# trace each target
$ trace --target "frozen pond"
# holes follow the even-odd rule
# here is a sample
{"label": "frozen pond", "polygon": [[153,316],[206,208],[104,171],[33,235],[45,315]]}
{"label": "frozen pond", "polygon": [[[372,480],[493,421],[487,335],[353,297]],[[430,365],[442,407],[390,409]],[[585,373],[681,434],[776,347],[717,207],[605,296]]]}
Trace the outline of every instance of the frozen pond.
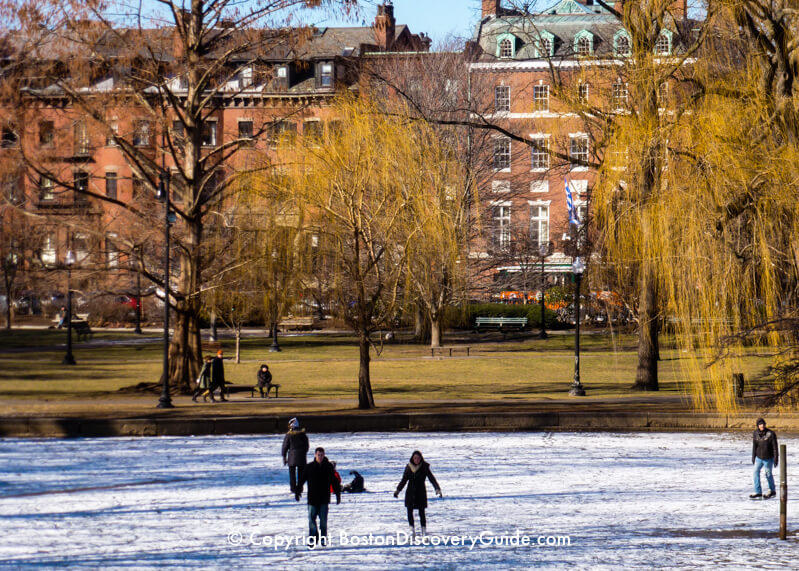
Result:
{"label": "frozen pond", "polygon": [[[594,569],[645,568],[794,568],[798,557],[799,497],[796,477],[789,478],[789,541],[777,540],[779,500],[751,501],[751,436],[746,434],[586,433],[443,433],[359,434],[310,434],[311,446],[324,446],[346,483],[353,468],[365,475],[367,494],[343,495],[342,505],[331,505],[329,523],[332,545],[315,551],[296,545],[276,549],[273,543],[307,533],[305,496],[299,505],[288,491],[288,475],[279,455],[282,436],[195,437],[191,438],[0,439],[0,567],[148,568],[165,565],[181,568],[262,569],[265,565],[348,569],[541,567]],[[391,495],[414,448],[421,448],[443,490],[444,499],[435,499],[429,487],[428,540],[440,545],[385,545],[404,540],[408,529],[402,500]],[[786,438],[789,472],[799,456],[799,439]]]}

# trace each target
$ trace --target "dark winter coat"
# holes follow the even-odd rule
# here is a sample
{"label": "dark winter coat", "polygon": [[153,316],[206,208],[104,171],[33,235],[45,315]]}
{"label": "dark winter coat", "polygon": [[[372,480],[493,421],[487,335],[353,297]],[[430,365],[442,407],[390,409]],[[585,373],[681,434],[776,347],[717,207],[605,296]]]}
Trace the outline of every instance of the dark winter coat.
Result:
{"label": "dark winter coat", "polygon": [[217,356],[213,358],[211,370],[211,382],[213,386],[218,387],[224,387],[225,383],[224,365],[222,357]]}
{"label": "dark winter coat", "polygon": [[752,463],[754,463],[756,457],[765,460],[773,459],[775,468],[778,464],[779,456],[777,437],[775,433],[767,428],[763,431],[756,429],[753,433]]}
{"label": "dark winter coat", "polygon": [[427,494],[426,490],[425,479],[428,478],[433,486],[437,493],[440,493],[440,488],[430,469],[429,464],[422,460],[414,472],[413,462],[409,462],[404,471],[402,479],[399,484],[396,491],[399,493],[407,482],[408,486],[405,496],[405,505],[407,508],[418,509],[427,507]]}
{"label": "dark winter coat", "polygon": [[211,364],[207,362],[204,363],[199,376],[199,381],[198,388],[207,389],[210,387],[211,373]]}
{"label": "dark winter coat", "polygon": [[321,464],[315,460],[306,466],[301,475],[297,485],[299,490],[302,490],[304,483],[308,482],[307,503],[310,505],[321,505],[330,503],[331,488],[336,495],[337,501],[340,501],[341,489],[340,483],[335,476],[335,471],[332,465],[327,458],[324,458]]}
{"label": "dark winter coat", "polygon": [[257,386],[262,388],[271,385],[272,375],[270,371],[268,370],[265,371],[259,368],[257,375]]}
{"label": "dark winter coat", "polygon": [[309,448],[309,444],[308,437],[303,428],[296,430],[291,430],[285,435],[282,447],[282,454],[284,462],[291,466],[302,466],[306,465],[306,458]]}

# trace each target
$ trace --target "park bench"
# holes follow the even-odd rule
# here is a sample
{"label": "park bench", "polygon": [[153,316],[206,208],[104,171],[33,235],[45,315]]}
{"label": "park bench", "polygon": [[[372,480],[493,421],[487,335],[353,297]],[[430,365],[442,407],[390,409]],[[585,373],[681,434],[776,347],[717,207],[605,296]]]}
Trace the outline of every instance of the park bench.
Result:
{"label": "park bench", "polygon": [[448,352],[449,357],[452,357],[453,351],[461,350],[466,352],[467,358],[470,354],[471,346],[459,345],[457,346],[447,346],[431,347],[431,357],[435,357],[435,354],[437,351],[441,353]]}
{"label": "park bench", "polygon": [[89,341],[93,334],[87,320],[72,320],[72,327],[76,334],[79,341],[82,339],[85,341]]}
{"label": "park bench", "polygon": [[283,332],[291,330],[309,330],[314,328],[314,319],[311,315],[306,317],[292,317],[284,319],[280,322],[279,327]]}
{"label": "park bench", "polygon": [[[246,392],[250,392],[250,398],[255,398],[256,393],[259,391],[257,386],[249,385],[238,385],[225,383],[225,391],[228,396],[232,393]],[[274,398],[279,398],[279,389],[281,385],[272,383],[271,387],[274,391]],[[264,387],[265,391],[266,387]]]}
{"label": "park bench", "polygon": [[522,330],[526,328],[528,320],[528,317],[475,317],[475,330],[479,333],[485,329],[499,329],[500,331],[508,329],[513,329]]}

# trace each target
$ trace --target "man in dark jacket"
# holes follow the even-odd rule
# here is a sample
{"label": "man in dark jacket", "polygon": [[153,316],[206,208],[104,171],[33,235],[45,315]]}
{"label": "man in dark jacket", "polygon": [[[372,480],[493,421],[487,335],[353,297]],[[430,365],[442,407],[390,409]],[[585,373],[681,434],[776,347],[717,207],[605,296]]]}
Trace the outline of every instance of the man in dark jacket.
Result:
{"label": "man in dark jacket", "polygon": [[291,492],[296,494],[298,481],[306,465],[306,456],[309,449],[309,443],[307,435],[302,427],[301,429],[297,418],[292,418],[289,422],[289,430],[284,438],[282,449],[283,464],[289,466],[290,486]]}
{"label": "man in dark jacket", "polygon": [[[755,464],[754,475],[754,493],[750,495],[750,498],[770,498],[776,495],[774,479],[773,480],[772,469],[778,466],[779,458],[777,435],[771,430],[766,428],[766,424],[764,419],[760,418],[756,421],[757,427],[753,434],[752,462]],[[765,467],[765,474],[769,487],[769,491],[764,496],[762,492],[760,474],[762,467]]]}
{"label": "man in dark jacket", "polygon": [[211,371],[211,382],[210,393],[212,396],[216,389],[220,388],[220,398],[222,401],[226,401],[225,394],[225,379],[223,357],[223,350],[219,349],[212,362]]}
{"label": "man in dark jacket", "polygon": [[[324,448],[318,446],[315,450],[314,461],[306,466],[300,477],[295,495],[296,501],[300,500],[304,483],[308,481],[308,491],[307,496],[309,528],[309,541],[318,545],[327,542],[327,520],[331,489],[333,490],[336,496],[336,503],[339,504],[341,499],[341,489],[339,481],[335,477],[335,469],[325,456]],[[319,520],[319,525],[317,528],[316,520],[317,516]]]}

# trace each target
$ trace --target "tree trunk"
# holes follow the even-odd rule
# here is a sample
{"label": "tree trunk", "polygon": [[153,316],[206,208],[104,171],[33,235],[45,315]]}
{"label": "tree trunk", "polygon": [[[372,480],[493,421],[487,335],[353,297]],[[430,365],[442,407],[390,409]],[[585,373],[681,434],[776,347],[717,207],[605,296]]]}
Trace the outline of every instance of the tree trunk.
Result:
{"label": "tree trunk", "polygon": [[218,340],[217,326],[216,319],[216,312],[212,310],[210,314],[210,335],[209,337],[210,341],[215,342]]}
{"label": "tree trunk", "polygon": [[658,380],[658,357],[659,353],[658,338],[657,293],[652,269],[647,265],[643,270],[643,280],[639,305],[638,364],[635,383],[631,388],[635,390],[650,391],[659,391]]}
{"label": "tree trunk", "polygon": [[424,328],[425,320],[424,313],[419,305],[417,304],[415,309],[414,316],[414,339],[418,342],[423,341],[424,335]]}
{"label": "tree trunk", "polygon": [[236,364],[240,364],[240,354],[241,332],[241,327],[239,324],[235,329],[236,334],[235,339],[236,343],[235,354],[235,360]]}
{"label": "tree trunk", "polygon": [[442,319],[439,313],[431,317],[431,347],[441,347],[441,331]]}
{"label": "tree trunk", "polygon": [[360,362],[359,363],[359,409],[373,409],[375,406],[370,379],[370,349],[368,335],[366,331],[361,331],[359,337]]}
{"label": "tree trunk", "polygon": [[169,383],[173,391],[183,394],[188,394],[192,392],[191,379],[196,379],[200,370],[199,364],[202,358],[202,350],[200,330],[200,323],[197,313],[190,312],[176,312],[174,330],[170,345],[169,356]]}

